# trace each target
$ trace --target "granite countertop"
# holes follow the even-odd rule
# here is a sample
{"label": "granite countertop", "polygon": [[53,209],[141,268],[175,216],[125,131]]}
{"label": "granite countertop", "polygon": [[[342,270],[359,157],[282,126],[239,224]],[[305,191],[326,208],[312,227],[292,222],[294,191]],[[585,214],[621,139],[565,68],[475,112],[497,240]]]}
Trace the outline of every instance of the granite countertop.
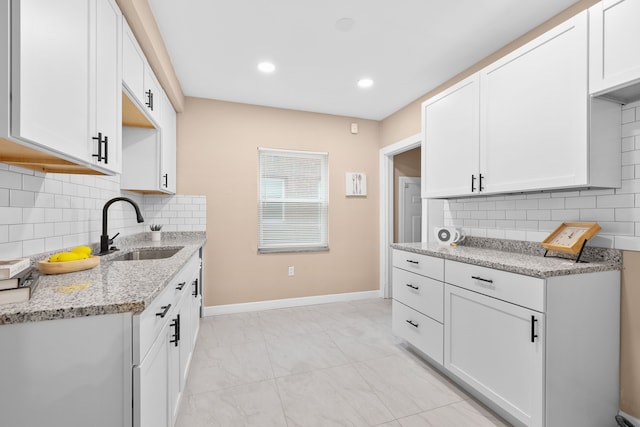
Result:
{"label": "granite countertop", "polygon": [[[150,233],[143,233],[116,240],[116,245],[120,251],[102,257],[99,265],[93,269],[58,275],[40,275],[32,297],[28,302],[0,305],[0,324],[7,324],[129,312],[141,313],[165,287],[187,262],[206,242],[205,232],[167,232],[162,234],[162,242],[151,242]],[[184,247],[173,256],[166,259],[133,261],[110,261],[116,257],[130,250],[144,248],[170,248],[172,247]],[[38,259],[34,257],[31,261],[37,263]]]}
{"label": "granite countertop", "polygon": [[451,246],[446,246],[435,243],[415,243],[391,244],[392,248],[476,265],[534,277],[541,278],[615,270],[620,270],[622,266],[622,255],[620,251],[611,249],[592,248],[586,247],[583,257],[588,263],[577,263],[573,260],[553,257],[543,257],[544,249],[538,244],[530,242],[507,241],[499,239],[467,238],[465,245]]}

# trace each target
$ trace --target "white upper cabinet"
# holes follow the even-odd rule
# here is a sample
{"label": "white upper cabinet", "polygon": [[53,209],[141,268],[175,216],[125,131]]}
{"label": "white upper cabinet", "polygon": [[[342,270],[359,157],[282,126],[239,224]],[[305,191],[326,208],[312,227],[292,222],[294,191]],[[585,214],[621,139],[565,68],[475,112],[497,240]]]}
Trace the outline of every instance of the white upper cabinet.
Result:
{"label": "white upper cabinet", "polygon": [[424,197],[456,197],[474,194],[489,194],[587,187],[620,187],[620,104],[598,99],[590,99],[588,93],[588,14],[584,11],[481,70],[478,74],[423,103],[423,128],[425,148]]}
{"label": "white upper cabinet", "polygon": [[3,47],[10,48],[11,75],[10,79],[11,97],[9,111],[10,126],[3,125],[5,137],[32,148],[39,148],[103,173],[111,174],[120,172],[119,144],[120,98],[113,91],[119,86],[121,77],[119,55],[121,13],[113,1],[62,0],[54,2],[46,0],[11,1],[10,8],[3,7],[2,13],[10,13],[10,43]]}
{"label": "white upper cabinet", "polygon": [[92,121],[92,134],[98,137],[102,137],[103,143],[101,150],[103,159],[94,158],[99,165],[104,161],[106,167],[115,172],[121,172],[121,86],[121,69],[122,65],[120,52],[122,15],[114,1],[105,1],[97,0],[96,38],[97,48],[95,61],[91,62],[96,65],[95,74],[96,84],[91,86],[96,88],[95,99],[95,125]]}
{"label": "white upper cabinet", "polygon": [[162,115],[161,142],[162,146],[161,153],[161,178],[160,187],[167,193],[176,194],[176,175],[177,171],[176,164],[176,113],[164,91],[160,91],[161,111]]}
{"label": "white upper cabinet", "polygon": [[605,0],[589,8],[590,42],[589,52],[590,56],[589,64],[590,76],[590,93],[598,95],[613,91],[610,97],[626,102],[640,99],[640,26],[637,21],[640,16],[640,0]]}
{"label": "white upper cabinet", "polygon": [[[606,143],[619,151],[614,140],[591,140],[589,124],[590,108],[587,87],[587,37],[587,11],[581,13],[492,64],[481,71],[480,169],[484,176],[484,192],[493,193],[587,186],[619,185],[619,181],[602,183],[593,181],[589,170],[590,144]],[[617,163],[608,165],[612,173],[621,166]],[[619,106],[613,106],[619,115]],[[601,166],[607,159],[600,159]]]}
{"label": "white upper cabinet", "polygon": [[123,33],[123,84],[143,112],[158,126],[160,119],[161,88],[130,28],[125,21]]}
{"label": "white upper cabinet", "polygon": [[176,112],[152,71],[131,30],[125,22],[123,30],[123,75],[122,82],[125,104],[123,119],[123,139],[122,143],[124,159],[121,180],[121,189],[146,193],[161,193],[176,194]]}
{"label": "white upper cabinet", "polygon": [[480,184],[478,169],[479,159],[479,74],[475,74],[423,103],[422,107],[423,133],[422,151],[424,158],[424,165],[422,189],[424,197],[462,196],[472,194]]}
{"label": "white upper cabinet", "polygon": [[141,106],[144,105],[144,87],[145,59],[143,54],[139,47],[134,35],[125,20],[123,24],[122,38],[123,42],[122,67],[122,83],[132,96]]}

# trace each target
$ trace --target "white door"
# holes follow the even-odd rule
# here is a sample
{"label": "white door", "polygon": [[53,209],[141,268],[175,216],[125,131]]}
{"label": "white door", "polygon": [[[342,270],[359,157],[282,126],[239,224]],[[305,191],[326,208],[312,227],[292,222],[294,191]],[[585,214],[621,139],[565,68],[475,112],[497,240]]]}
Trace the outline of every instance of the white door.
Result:
{"label": "white door", "polygon": [[531,427],[542,427],[544,423],[544,344],[545,318],[543,314],[512,304],[455,286],[445,284],[445,304],[444,365],[447,370],[487,397],[525,425]]}
{"label": "white door", "polygon": [[398,238],[398,243],[421,242],[421,237],[422,208],[421,187],[421,177],[399,177],[399,205]]}

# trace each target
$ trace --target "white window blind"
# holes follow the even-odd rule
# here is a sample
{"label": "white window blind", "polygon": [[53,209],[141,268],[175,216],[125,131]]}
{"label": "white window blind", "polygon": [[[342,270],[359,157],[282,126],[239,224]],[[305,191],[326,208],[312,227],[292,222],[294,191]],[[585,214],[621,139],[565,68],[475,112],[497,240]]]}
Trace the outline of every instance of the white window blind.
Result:
{"label": "white window blind", "polygon": [[328,153],[282,150],[258,148],[259,182],[258,207],[258,253],[328,250]]}

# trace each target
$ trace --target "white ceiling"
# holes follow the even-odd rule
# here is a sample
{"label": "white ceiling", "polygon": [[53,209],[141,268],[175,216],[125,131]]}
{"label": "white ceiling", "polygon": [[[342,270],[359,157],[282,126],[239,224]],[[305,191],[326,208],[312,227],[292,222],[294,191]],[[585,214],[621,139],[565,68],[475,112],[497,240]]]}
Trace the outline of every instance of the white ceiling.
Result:
{"label": "white ceiling", "polygon": [[[268,0],[149,0],[185,95],[190,96],[363,118],[381,120],[427,92],[573,4],[575,0]],[[257,62],[270,60],[278,67],[274,73],[266,75],[257,71]],[[353,28],[347,31],[339,30],[335,24],[342,18],[353,19]],[[374,79],[373,87],[361,90],[355,84],[362,76]]]}

